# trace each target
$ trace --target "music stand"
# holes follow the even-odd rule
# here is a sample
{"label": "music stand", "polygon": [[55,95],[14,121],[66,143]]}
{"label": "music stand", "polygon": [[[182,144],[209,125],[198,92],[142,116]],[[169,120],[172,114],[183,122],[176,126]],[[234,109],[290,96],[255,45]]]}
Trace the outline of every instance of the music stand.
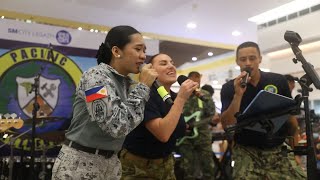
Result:
{"label": "music stand", "polygon": [[273,93],[263,90],[261,90],[255,97],[243,112],[242,114],[237,114],[236,118],[238,122],[237,124],[227,128],[226,131],[229,133],[239,130],[245,129],[258,132],[263,133],[273,134],[279,130],[282,126],[288,119],[289,114],[296,111],[300,108],[300,103],[295,100],[291,98],[285,97],[285,96]]}

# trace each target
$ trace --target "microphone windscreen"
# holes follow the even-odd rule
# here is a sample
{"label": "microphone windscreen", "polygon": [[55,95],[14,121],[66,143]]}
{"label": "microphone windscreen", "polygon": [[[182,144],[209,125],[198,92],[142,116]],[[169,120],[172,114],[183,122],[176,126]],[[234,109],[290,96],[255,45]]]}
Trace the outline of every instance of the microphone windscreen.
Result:
{"label": "microphone windscreen", "polygon": [[183,75],[180,75],[177,80],[180,85],[185,81],[189,78]]}
{"label": "microphone windscreen", "polygon": [[249,74],[250,77],[251,73],[251,68],[247,67],[246,67],[242,70],[245,71]]}

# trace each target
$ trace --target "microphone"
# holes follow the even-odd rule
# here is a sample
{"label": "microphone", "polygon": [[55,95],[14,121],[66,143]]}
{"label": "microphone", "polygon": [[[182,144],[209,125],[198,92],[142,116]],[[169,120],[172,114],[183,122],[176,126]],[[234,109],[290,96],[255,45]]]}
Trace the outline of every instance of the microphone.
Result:
{"label": "microphone", "polygon": [[153,85],[157,90],[158,93],[161,97],[164,102],[170,105],[174,104],[173,103],[173,101],[170,95],[161,83],[156,79],[153,84]]}
{"label": "microphone", "polygon": [[248,82],[248,78],[250,77],[251,73],[251,69],[249,68],[245,68],[242,70],[247,72],[247,73],[245,77],[243,77],[240,84],[241,88],[245,88],[246,87]]}
{"label": "microphone", "polygon": [[[152,86],[154,86],[157,90],[158,93],[164,102],[170,105],[174,104],[173,103],[173,101],[170,95],[161,83],[156,79],[153,84]],[[143,64],[139,66],[139,71],[141,72],[143,66],[147,64]]]}
{"label": "microphone", "polygon": [[[204,96],[200,94],[200,90],[199,89],[195,89],[197,90],[194,90],[193,94],[197,96],[200,100],[205,101],[207,101]],[[180,85],[185,81],[188,79],[189,79],[189,78],[183,75],[180,75],[177,80]]]}

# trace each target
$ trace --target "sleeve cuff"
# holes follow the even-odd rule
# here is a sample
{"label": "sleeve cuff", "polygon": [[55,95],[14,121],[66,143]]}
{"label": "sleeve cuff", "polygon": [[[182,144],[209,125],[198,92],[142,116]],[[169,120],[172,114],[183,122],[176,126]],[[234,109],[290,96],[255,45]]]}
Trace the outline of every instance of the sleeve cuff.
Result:
{"label": "sleeve cuff", "polygon": [[143,99],[145,99],[146,103],[149,99],[150,95],[150,88],[146,85],[143,83],[138,83],[137,88],[136,86],[138,94],[140,94]]}

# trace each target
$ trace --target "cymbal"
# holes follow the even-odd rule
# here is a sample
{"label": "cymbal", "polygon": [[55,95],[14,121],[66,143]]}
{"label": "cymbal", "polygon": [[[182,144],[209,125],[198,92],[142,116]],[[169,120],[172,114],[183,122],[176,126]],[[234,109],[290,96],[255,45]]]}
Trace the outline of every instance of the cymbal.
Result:
{"label": "cymbal", "polygon": [[[35,121],[37,123],[43,122],[43,121],[47,122],[51,122],[60,121],[67,119],[66,117],[38,117],[40,118],[36,118]],[[28,118],[30,119],[26,119],[25,118],[24,123],[28,124],[29,123],[31,124],[33,122],[33,118]]]}

